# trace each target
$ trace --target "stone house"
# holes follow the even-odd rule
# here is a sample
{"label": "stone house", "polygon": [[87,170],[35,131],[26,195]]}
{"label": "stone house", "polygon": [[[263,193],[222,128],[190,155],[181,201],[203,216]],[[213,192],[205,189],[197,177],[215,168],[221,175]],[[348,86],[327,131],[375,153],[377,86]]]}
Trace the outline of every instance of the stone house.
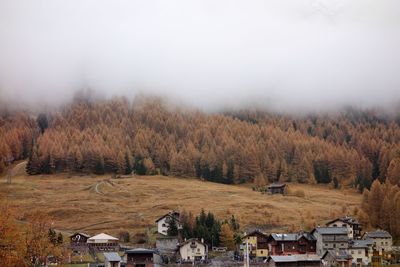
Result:
{"label": "stone house", "polygon": [[348,250],[348,232],[346,227],[317,227],[310,233],[315,237],[316,241],[316,253],[321,256],[325,254],[326,251],[333,250]]}

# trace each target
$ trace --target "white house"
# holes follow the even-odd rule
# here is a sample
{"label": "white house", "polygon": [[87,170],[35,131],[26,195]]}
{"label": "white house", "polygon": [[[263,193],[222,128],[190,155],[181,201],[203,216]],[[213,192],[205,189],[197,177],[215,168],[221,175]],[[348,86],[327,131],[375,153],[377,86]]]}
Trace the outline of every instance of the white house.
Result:
{"label": "white house", "polygon": [[349,216],[344,216],[346,217],[341,217],[328,222],[326,225],[328,227],[345,227],[347,230],[349,239],[360,239],[361,237],[361,226],[359,222],[355,219]]}
{"label": "white house", "polygon": [[179,245],[179,251],[182,261],[186,262],[203,261],[207,259],[208,251],[208,246],[204,243],[203,239],[200,241],[194,238],[191,238],[180,244]]}
{"label": "white house", "polygon": [[179,212],[173,211],[166,214],[159,218],[155,221],[157,225],[157,232],[163,235],[168,235],[168,232],[169,226],[172,220],[176,220],[175,221],[177,225],[178,229],[181,228],[179,217],[180,216]]}
{"label": "white house", "polygon": [[373,254],[373,247],[374,241],[370,240],[353,240],[349,241],[349,246],[348,251],[350,255],[351,255],[353,259],[352,262],[357,266],[363,266],[371,264],[371,262]]}

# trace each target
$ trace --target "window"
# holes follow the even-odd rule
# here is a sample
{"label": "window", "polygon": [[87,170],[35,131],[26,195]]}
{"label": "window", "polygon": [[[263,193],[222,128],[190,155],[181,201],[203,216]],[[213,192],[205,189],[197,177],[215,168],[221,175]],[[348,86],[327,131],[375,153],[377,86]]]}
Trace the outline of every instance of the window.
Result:
{"label": "window", "polygon": [[200,252],[200,248],[197,248],[197,252]]}
{"label": "window", "polygon": [[388,242],[385,242],[385,245],[388,245]]}
{"label": "window", "polygon": [[361,250],[358,250],[358,254],[361,254]]}

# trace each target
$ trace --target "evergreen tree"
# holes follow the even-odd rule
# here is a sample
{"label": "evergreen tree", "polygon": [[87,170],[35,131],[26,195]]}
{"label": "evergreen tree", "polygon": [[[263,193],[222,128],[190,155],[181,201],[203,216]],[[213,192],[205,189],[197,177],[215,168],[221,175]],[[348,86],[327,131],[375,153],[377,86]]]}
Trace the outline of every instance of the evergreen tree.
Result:
{"label": "evergreen tree", "polygon": [[169,225],[167,232],[168,236],[177,236],[178,234],[178,229],[177,224],[175,219],[171,218],[171,222],[170,220]]}

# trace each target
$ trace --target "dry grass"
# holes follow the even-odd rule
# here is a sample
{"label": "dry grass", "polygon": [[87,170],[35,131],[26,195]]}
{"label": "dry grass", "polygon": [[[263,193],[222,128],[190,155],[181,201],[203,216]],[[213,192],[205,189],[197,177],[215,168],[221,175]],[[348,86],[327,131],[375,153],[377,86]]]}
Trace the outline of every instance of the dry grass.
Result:
{"label": "dry grass", "polygon": [[[93,234],[102,231],[112,234],[116,234],[121,230],[126,230],[132,233],[144,232],[146,228],[154,225],[154,220],[171,209],[183,209],[197,213],[203,208],[212,211],[220,218],[228,218],[233,214],[239,219],[242,226],[265,226],[272,231],[278,231],[300,225],[311,216],[316,223],[322,223],[333,215],[341,215],[343,206],[347,206],[351,211],[360,204],[361,195],[351,190],[332,190],[325,186],[313,185],[290,184],[290,191],[295,192],[305,192],[299,196],[268,195],[252,191],[249,185],[226,185],[201,181],[196,179],[180,178],[157,176],[139,176],[131,178],[115,179],[111,180],[107,177],[74,176],[70,177],[66,175],[30,176],[21,175],[13,179],[13,185],[7,185],[2,181],[0,185],[0,196],[4,195],[11,203],[21,211],[21,215],[34,209],[44,209],[53,217],[56,228],[65,231],[83,231]],[[95,186],[99,182],[98,190],[102,193],[96,193]]]}

